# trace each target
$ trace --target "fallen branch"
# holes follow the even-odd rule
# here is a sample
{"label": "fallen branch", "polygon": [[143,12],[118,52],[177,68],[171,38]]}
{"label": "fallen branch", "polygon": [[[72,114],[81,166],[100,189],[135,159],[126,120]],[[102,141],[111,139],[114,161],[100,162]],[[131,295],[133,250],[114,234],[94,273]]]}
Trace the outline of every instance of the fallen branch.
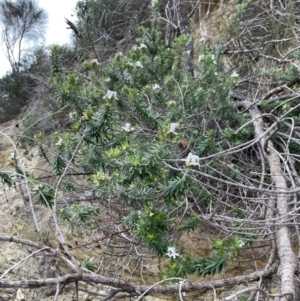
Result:
{"label": "fallen branch", "polygon": [[284,91],[285,88],[290,87],[291,87],[296,84],[300,82],[300,78],[297,79],[289,83],[282,85],[271,90],[264,95],[263,95],[262,99],[265,100],[269,98],[275,94],[277,94],[283,91]]}

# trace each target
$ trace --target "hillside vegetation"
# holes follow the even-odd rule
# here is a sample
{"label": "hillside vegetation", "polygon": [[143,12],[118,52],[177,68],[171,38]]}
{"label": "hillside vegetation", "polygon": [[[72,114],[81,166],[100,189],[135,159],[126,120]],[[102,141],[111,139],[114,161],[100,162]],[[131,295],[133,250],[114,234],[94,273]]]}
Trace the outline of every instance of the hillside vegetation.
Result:
{"label": "hillside vegetation", "polygon": [[[175,300],[266,300],[287,301],[300,300],[299,283],[300,230],[299,226],[300,164],[299,72],[300,62],[298,1],[268,1],[154,1],[93,0],[76,2],[77,23],[65,20],[73,34],[72,47],[52,45],[50,53],[40,46],[32,52],[28,50],[12,63],[12,72],[0,79],[0,86],[3,121],[20,114],[16,123],[18,135],[1,133],[13,146],[13,152],[0,173],[7,207],[11,213],[11,229],[6,228],[0,238],[7,246],[24,248],[24,254],[16,256],[15,263],[1,268],[0,288],[17,288],[19,293],[33,292],[33,300],[83,300],[105,300],[127,299],[134,300],[152,300],[149,296]],[[18,267],[26,264],[44,272],[26,275],[12,272]],[[24,220],[20,221],[12,208],[17,193],[23,201],[18,209]],[[19,19],[23,14],[19,4],[10,12]],[[75,293],[67,291],[71,286]]]}

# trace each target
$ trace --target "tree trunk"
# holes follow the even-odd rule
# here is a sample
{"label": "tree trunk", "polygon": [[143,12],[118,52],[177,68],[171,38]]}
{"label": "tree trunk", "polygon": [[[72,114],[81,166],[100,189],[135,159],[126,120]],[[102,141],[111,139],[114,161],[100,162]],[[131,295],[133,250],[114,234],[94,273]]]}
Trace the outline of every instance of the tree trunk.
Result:
{"label": "tree trunk", "polygon": [[282,170],[280,158],[277,151],[276,151],[268,133],[264,129],[265,125],[261,113],[257,107],[252,105],[252,103],[248,101],[244,101],[240,103],[247,109],[249,109],[253,122],[256,137],[260,137],[260,145],[269,164],[270,168],[271,177],[273,185],[274,196],[276,200],[277,216],[279,225],[276,226],[275,231],[276,249],[280,262],[277,274],[280,278],[280,289],[279,289],[281,296],[278,300],[282,301],[295,300],[295,290],[294,275],[297,265],[297,260],[292,249],[289,230],[287,225],[289,210],[288,200],[289,201],[287,184]]}

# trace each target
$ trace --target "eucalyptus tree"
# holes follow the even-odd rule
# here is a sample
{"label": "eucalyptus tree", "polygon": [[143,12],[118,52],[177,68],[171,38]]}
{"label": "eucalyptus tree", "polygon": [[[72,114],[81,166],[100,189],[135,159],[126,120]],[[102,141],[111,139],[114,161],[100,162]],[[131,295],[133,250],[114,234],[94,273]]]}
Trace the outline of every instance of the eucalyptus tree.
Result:
{"label": "eucalyptus tree", "polygon": [[47,14],[43,9],[39,7],[38,2],[34,0],[4,0],[0,2],[0,17],[2,33],[2,42],[4,46],[4,50],[11,66],[13,72],[18,79],[20,75],[20,70],[22,70],[22,59],[26,53],[32,53],[34,48],[40,45],[38,44],[43,41],[47,22]]}

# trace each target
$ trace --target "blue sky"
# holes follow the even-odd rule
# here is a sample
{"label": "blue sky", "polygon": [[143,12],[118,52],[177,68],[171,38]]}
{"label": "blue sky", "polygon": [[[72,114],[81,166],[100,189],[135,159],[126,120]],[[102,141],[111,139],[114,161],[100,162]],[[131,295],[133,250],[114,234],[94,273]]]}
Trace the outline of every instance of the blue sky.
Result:
{"label": "blue sky", "polygon": [[[75,18],[72,14],[74,13],[74,9],[78,0],[38,0],[39,5],[47,11],[49,20],[48,25],[46,36],[46,45],[55,44],[64,44],[68,43],[71,32],[68,28],[64,20],[65,17],[74,22]],[[3,76],[10,68],[9,64],[5,56],[1,46],[0,53],[0,76]]]}

